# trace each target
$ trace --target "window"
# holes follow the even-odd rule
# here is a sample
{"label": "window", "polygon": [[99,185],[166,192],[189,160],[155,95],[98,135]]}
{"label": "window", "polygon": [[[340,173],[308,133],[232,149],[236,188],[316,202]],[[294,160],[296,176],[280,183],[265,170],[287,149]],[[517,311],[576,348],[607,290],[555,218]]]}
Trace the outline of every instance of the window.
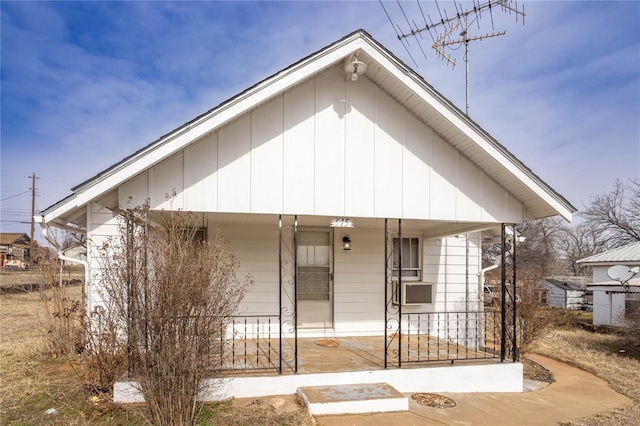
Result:
{"label": "window", "polygon": [[625,298],[625,317],[628,319],[633,319],[640,318],[640,293],[626,293]]}
{"label": "window", "polygon": [[400,269],[400,246],[402,246],[402,276],[403,280],[410,280],[419,281],[421,277],[420,244],[419,238],[415,237],[403,237],[400,245],[400,238],[393,238],[392,261],[393,277],[398,277],[398,272]]}

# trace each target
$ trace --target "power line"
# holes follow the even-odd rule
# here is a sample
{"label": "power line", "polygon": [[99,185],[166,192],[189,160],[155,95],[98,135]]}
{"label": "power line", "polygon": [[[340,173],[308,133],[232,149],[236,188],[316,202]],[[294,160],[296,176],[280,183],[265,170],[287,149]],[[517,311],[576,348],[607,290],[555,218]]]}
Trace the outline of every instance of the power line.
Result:
{"label": "power line", "polygon": [[31,188],[21,193],[17,194],[1,199],[0,200],[1,201],[3,201],[11,199],[27,193],[31,191]]}

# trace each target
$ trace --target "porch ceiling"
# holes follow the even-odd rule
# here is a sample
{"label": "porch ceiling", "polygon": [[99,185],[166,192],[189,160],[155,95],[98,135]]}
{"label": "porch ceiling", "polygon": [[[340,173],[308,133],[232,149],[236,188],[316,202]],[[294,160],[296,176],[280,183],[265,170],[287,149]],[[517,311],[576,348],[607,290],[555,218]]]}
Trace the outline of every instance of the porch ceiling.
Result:
{"label": "porch ceiling", "polygon": [[[424,236],[428,238],[435,238],[491,229],[499,226],[494,223],[474,222],[457,222],[426,220],[402,219],[402,228],[417,231],[422,231]],[[257,224],[277,227],[279,215],[257,214],[209,213],[202,213],[205,222],[210,226],[229,224]],[[298,227],[310,227],[329,228],[331,222],[336,216],[312,216],[298,215]],[[368,218],[351,217],[355,229],[383,230],[385,218]],[[292,224],[294,215],[283,215],[283,222],[288,225]],[[393,228],[397,227],[397,219],[389,219],[389,227]],[[349,228],[336,228],[348,232]]]}

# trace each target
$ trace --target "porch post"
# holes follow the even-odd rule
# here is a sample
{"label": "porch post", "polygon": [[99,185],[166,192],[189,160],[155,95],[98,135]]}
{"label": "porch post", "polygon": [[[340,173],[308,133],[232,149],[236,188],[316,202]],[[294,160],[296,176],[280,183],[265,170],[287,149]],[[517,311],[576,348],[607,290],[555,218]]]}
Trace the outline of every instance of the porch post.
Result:
{"label": "porch post", "polygon": [[293,297],[294,303],[294,355],[295,359],[294,364],[294,373],[298,373],[298,334],[297,311],[298,294],[297,291],[298,278],[297,263],[297,255],[298,233],[298,217],[296,214],[294,217],[294,227],[293,250],[294,268],[293,272],[294,282],[294,293]]}
{"label": "porch post", "polygon": [[282,276],[282,214],[280,214],[278,224],[278,233],[279,237],[278,252],[279,276],[279,340],[279,369],[278,367],[279,374],[282,374],[282,367],[283,362],[282,355],[283,324],[282,317],[282,311],[283,307],[282,302],[282,287],[283,283]]}
{"label": "porch post", "polygon": [[399,251],[398,282],[398,316],[399,314],[398,323],[398,367],[401,368],[402,364],[401,350],[402,346],[402,335],[401,331],[402,317],[402,277],[403,273],[402,266],[403,265],[402,260],[403,245],[402,240],[402,219],[398,219],[398,233],[399,237],[398,241]]}
{"label": "porch post", "polygon": [[388,220],[389,219],[385,218],[384,223],[384,254],[385,276],[383,286],[384,284],[384,295],[385,293],[384,303],[384,367],[386,370],[388,361],[387,349],[388,331],[387,325],[388,319],[389,288],[388,283],[392,281],[389,276],[388,253]]}
{"label": "porch post", "polygon": [[512,311],[513,319],[512,317],[513,325],[513,337],[512,358],[515,363],[517,359],[517,297],[516,274],[517,270],[516,265],[516,247],[517,245],[516,226],[514,223],[512,226],[513,237],[512,258],[512,267],[513,271],[512,282],[512,297],[513,313]]}
{"label": "porch post", "polygon": [[[385,296],[384,313],[384,326],[385,330],[384,349],[384,368],[389,368],[389,356],[393,358],[397,357],[398,362],[397,366],[401,367],[402,362],[401,357],[402,341],[401,337],[402,307],[402,242],[401,219],[398,219],[398,231],[390,231],[388,225],[388,219],[385,218],[384,229],[384,255],[385,271],[384,292]],[[394,274],[395,266],[393,265],[394,259],[393,249],[389,254],[389,243],[393,244],[393,240],[396,235],[398,236],[399,264],[397,267],[399,280],[395,281]],[[395,339],[397,339],[397,348],[395,345]]]}
{"label": "porch post", "polygon": [[505,247],[506,231],[505,224],[502,224],[501,229],[501,354],[500,356],[501,362],[504,362],[506,355],[506,340],[507,336],[506,327],[507,327],[506,320],[506,300],[507,302],[506,293],[507,290],[506,285],[506,251]]}

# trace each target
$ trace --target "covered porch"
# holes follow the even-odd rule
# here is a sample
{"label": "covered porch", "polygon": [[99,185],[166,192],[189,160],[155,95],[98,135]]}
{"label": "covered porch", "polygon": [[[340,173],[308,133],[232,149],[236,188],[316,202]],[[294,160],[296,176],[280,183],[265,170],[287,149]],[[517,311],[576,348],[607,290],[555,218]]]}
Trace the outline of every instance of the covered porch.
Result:
{"label": "covered porch", "polygon": [[[496,241],[501,242],[502,291],[500,304],[488,307],[483,303],[481,251],[489,233],[481,233],[492,224],[363,218],[345,219],[325,216],[220,214],[202,214],[202,228],[205,239],[215,235],[228,239],[242,266],[237,275],[251,274],[255,284],[225,330],[221,330],[215,357],[210,360],[212,372],[228,377],[349,372],[475,363],[515,362],[517,358],[515,319],[515,269],[511,267],[507,275],[506,260],[515,263],[515,248],[510,237],[515,233],[515,225],[496,225],[502,230]],[[343,244],[345,237],[349,237],[349,247]]]}

